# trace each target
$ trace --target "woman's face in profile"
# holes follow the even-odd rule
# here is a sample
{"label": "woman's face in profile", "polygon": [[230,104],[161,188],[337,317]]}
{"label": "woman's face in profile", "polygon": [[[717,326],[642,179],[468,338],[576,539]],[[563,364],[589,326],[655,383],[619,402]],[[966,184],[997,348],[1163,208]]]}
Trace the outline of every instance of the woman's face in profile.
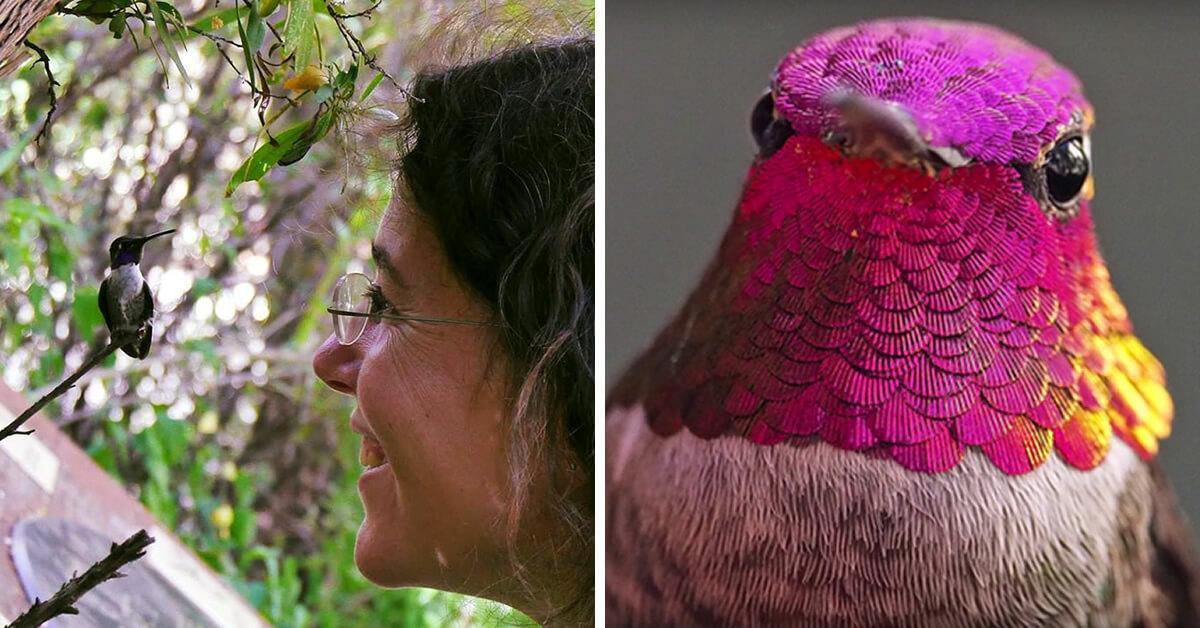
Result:
{"label": "woman's face in profile", "polygon": [[[478,593],[496,582],[507,555],[500,523],[506,510],[508,470],[504,452],[507,429],[504,364],[491,327],[378,319],[368,322],[358,341],[342,346],[332,334],[320,347],[312,362],[317,375],[335,390],[355,397],[358,406],[348,420],[362,439],[360,454],[363,471],[357,486],[366,512],[356,541],[355,562],[367,579],[384,586],[427,586]],[[391,314],[489,321],[490,311],[456,276],[431,226],[395,196],[374,239],[376,282],[386,303],[376,302]]]}

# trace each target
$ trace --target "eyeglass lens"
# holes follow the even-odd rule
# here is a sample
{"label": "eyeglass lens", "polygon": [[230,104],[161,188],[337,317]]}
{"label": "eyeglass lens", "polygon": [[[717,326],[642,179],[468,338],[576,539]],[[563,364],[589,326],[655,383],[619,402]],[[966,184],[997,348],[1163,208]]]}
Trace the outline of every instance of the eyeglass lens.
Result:
{"label": "eyeglass lens", "polygon": [[[369,290],[371,283],[369,278],[361,273],[352,272],[340,277],[334,287],[332,298],[333,307],[340,310],[364,313],[369,313],[370,305]],[[347,345],[354,343],[361,335],[367,323],[367,317],[347,316],[332,314],[335,332],[340,344]]]}

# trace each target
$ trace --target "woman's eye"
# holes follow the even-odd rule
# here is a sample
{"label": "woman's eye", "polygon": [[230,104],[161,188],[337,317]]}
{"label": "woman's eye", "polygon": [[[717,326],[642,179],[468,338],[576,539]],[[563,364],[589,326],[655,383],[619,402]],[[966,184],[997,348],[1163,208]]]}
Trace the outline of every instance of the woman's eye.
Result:
{"label": "woman's eye", "polygon": [[389,305],[382,292],[381,287],[377,284],[372,284],[368,290],[368,295],[370,299],[370,314],[378,314],[387,309]]}
{"label": "woman's eye", "polygon": [[1058,143],[1050,152],[1043,167],[1049,199],[1058,207],[1068,209],[1078,198],[1087,180],[1090,169],[1089,159],[1082,137],[1074,137]]}

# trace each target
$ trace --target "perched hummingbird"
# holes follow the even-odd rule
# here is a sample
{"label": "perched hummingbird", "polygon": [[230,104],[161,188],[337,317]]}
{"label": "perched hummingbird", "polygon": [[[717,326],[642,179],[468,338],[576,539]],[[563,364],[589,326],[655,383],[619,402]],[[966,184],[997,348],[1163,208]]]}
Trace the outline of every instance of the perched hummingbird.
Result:
{"label": "perched hummingbird", "polygon": [[152,338],[152,319],[154,308],[153,299],[148,285],[145,281],[140,270],[143,245],[153,238],[173,233],[176,229],[169,229],[146,236],[120,236],[110,244],[110,273],[101,283],[99,291],[99,307],[110,333],[138,331],[137,343],[120,347],[127,355],[140,359],[148,354]]}
{"label": "perched hummingbird", "polygon": [[606,427],[607,619],[611,625],[998,626],[1200,626],[1197,562],[1190,534],[1155,456],[1174,414],[1161,365],[1135,336],[1097,247],[1092,217],[1091,110],[1076,76],[1029,43],[991,26],[927,19],[872,21],[819,34],[785,56],[750,118],[758,148],[730,227],[712,264],[684,307],[611,390]]}

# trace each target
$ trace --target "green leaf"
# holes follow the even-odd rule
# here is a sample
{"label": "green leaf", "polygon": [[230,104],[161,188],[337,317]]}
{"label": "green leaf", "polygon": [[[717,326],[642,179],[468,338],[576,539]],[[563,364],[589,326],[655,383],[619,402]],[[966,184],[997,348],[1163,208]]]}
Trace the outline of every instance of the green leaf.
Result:
{"label": "green leaf", "polygon": [[161,439],[161,434],[157,427],[159,420],[133,437],[134,448],[142,454],[146,470],[151,481],[147,489],[151,486],[166,492],[170,492],[171,486],[170,470],[171,465]]}
{"label": "green leaf", "polygon": [[293,145],[289,151],[279,158],[278,165],[285,166],[295,163],[303,158],[312,146],[312,142],[305,138],[299,138]]}
{"label": "green leaf", "polygon": [[252,508],[240,506],[234,509],[234,517],[231,526],[231,536],[236,545],[243,547],[247,546],[253,541],[256,530],[256,519],[255,514]]}
{"label": "green leaf", "polygon": [[313,52],[315,45],[314,14],[311,0],[289,0],[288,14],[284,37],[285,44],[284,51],[284,56],[295,54],[293,66],[296,72],[300,72],[312,63]]}
{"label": "green leaf", "polygon": [[341,98],[348,99],[353,95],[355,84],[359,69],[359,67],[356,63],[345,70],[339,72],[333,82],[334,89],[337,90]]}
{"label": "green leaf", "polygon": [[109,118],[109,108],[105,102],[97,99],[91,103],[84,114],[82,121],[85,126],[95,130],[100,130]]}
{"label": "green leaf", "polygon": [[72,271],[73,259],[70,251],[61,238],[53,238],[48,241],[47,251],[50,276],[69,283],[72,277]]}
{"label": "green leaf", "polygon": [[252,0],[250,4],[246,29],[247,43],[251,48],[251,52],[256,53],[264,42],[266,29],[264,22],[258,12],[256,0]]}
{"label": "green leaf", "polygon": [[169,2],[159,0],[157,3],[162,11],[171,19],[173,25],[178,26],[177,30],[181,29],[183,17],[176,7]]}
{"label": "green leaf", "polygon": [[321,104],[327,101],[333,95],[333,89],[330,85],[326,84],[319,87],[314,94],[314,100],[316,104]]}
{"label": "green leaf", "polygon": [[60,353],[48,353],[40,356],[39,365],[41,373],[47,376],[47,378],[52,380],[58,378],[63,372],[65,365],[64,356]]}
{"label": "green leaf", "polygon": [[[246,68],[246,78],[253,92],[256,88],[256,75],[254,63],[254,50],[251,49],[244,24],[239,10],[240,2],[235,0],[235,15]],[[252,14],[257,15],[252,10]],[[231,192],[227,190],[227,195]]]}
{"label": "green leaf", "polygon": [[276,10],[280,3],[280,0],[261,0],[258,10],[259,15],[264,18],[270,16]]}
{"label": "green leaf", "polygon": [[111,475],[118,476],[118,471],[116,463],[116,458],[113,451],[105,445],[101,439],[95,438],[91,446],[88,447],[87,452],[94,462],[95,462],[104,469]]}
{"label": "green leaf", "polygon": [[[191,27],[206,32],[218,30],[214,25],[214,20],[219,20],[222,29],[226,25],[238,20],[238,11],[235,3],[235,7],[217,10],[198,18],[191,23]],[[187,36],[191,36],[196,35],[188,28]]]}
{"label": "green leaf", "polygon": [[380,83],[385,76],[381,73],[377,72],[373,79],[370,81],[364,89],[358,101],[360,105],[366,101],[366,100]]}
{"label": "green leaf", "polygon": [[182,465],[188,458],[189,441],[193,431],[191,425],[187,421],[170,419],[164,408],[157,411],[158,419],[152,428],[161,441],[165,461],[170,468],[175,468]]}
{"label": "green leaf", "polygon": [[[162,5],[166,3],[152,1],[149,2],[156,29],[162,44],[167,54],[179,71],[186,85],[191,84],[185,68],[176,50],[166,18],[164,14]],[[175,9],[169,5],[166,5],[173,10]]]}
{"label": "green leaf", "polygon": [[233,583],[237,586],[238,592],[257,608],[261,609],[267,598],[267,588],[263,583],[257,582]]}
{"label": "green leaf", "polygon": [[178,508],[176,500],[169,489],[163,487],[157,483],[151,483],[143,486],[143,491],[141,497],[144,504],[149,510],[169,528],[175,527],[178,515]]}
{"label": "green leaf", "polygon": [[234,173],[225,190],[225,196],[231,196],[238,186],[248,181],[257,181],[268,171],[279,162],[282,157],[292,150],[295,143],[312,124],[309,122],[302,122],[289,128],[255,151]]}
{"label": "green leaf", "polygon": [[133,0],[81,0],[71,7],[72,11],[85,17],[96,24],[102,23],[109,18],[112,13],[123,9],[131,4]]}
{"label": "green leaf", "polygon": [[126,27],[126,16],[123,14],[119,14],[112,17],[109,22],[109,29],[115,39],[121,39]]}
{"label": "green leaf", "polygon": [[103,324],[103,316],[100,311],[98,300],[98,287],[88,285],[76,286],[74,298],[71,305],[73,322],[83,338],[91,338],[99,326]]}
{"label": "green leaf", "polygon": [[302,159],[311,147],[314,144],[326,135],[332,123],[335,110],[329,109],[309,126],[306,130],[295,142],[292,149],[280,157],[278,163],[282,166],[290,165]]}
{"label": "green leaf", "polygon": [[[36,310],[40,309],[41,304],[46,294],[46,290],[45,286],[39,283],[34,283],[28,287],[27,297],[31,306]],[[52,320],[48,318],[39,316],[35,318],[35,323],[46,321],[51,323],[51,329],[53,326]]]}
{"label": "green leaf", "polygon": [[12,198],[4,202],[4,210],[11,219],[16,219],[23,222],[30,230],[29,237],[36,237],[36,231],[39,224],[51,226],[65,233],[76,231],[74,226],[64,220],[45,206],[23,198]]}
{"label": "green leaf", "polygon": [[254,477],[246,473],[240,473],[233,479],[235,499],[239,507],[248,508],[252,505],[255,496],[254,487]]}
{"label": "green leaf", "polygon": [[40,125],[31,125],[26,130],[12,145],[0,151],[0,177],[6,173],[18,162],[20,155],[24,150],[34,139],[37,135],[40,129]]}
{"label": "green leaf", "polygon": [[190,293],[197,298],[217,292],[221,287],[220,282],[208,277],[202,277],[197,279],[193,282],[193,286]]}

